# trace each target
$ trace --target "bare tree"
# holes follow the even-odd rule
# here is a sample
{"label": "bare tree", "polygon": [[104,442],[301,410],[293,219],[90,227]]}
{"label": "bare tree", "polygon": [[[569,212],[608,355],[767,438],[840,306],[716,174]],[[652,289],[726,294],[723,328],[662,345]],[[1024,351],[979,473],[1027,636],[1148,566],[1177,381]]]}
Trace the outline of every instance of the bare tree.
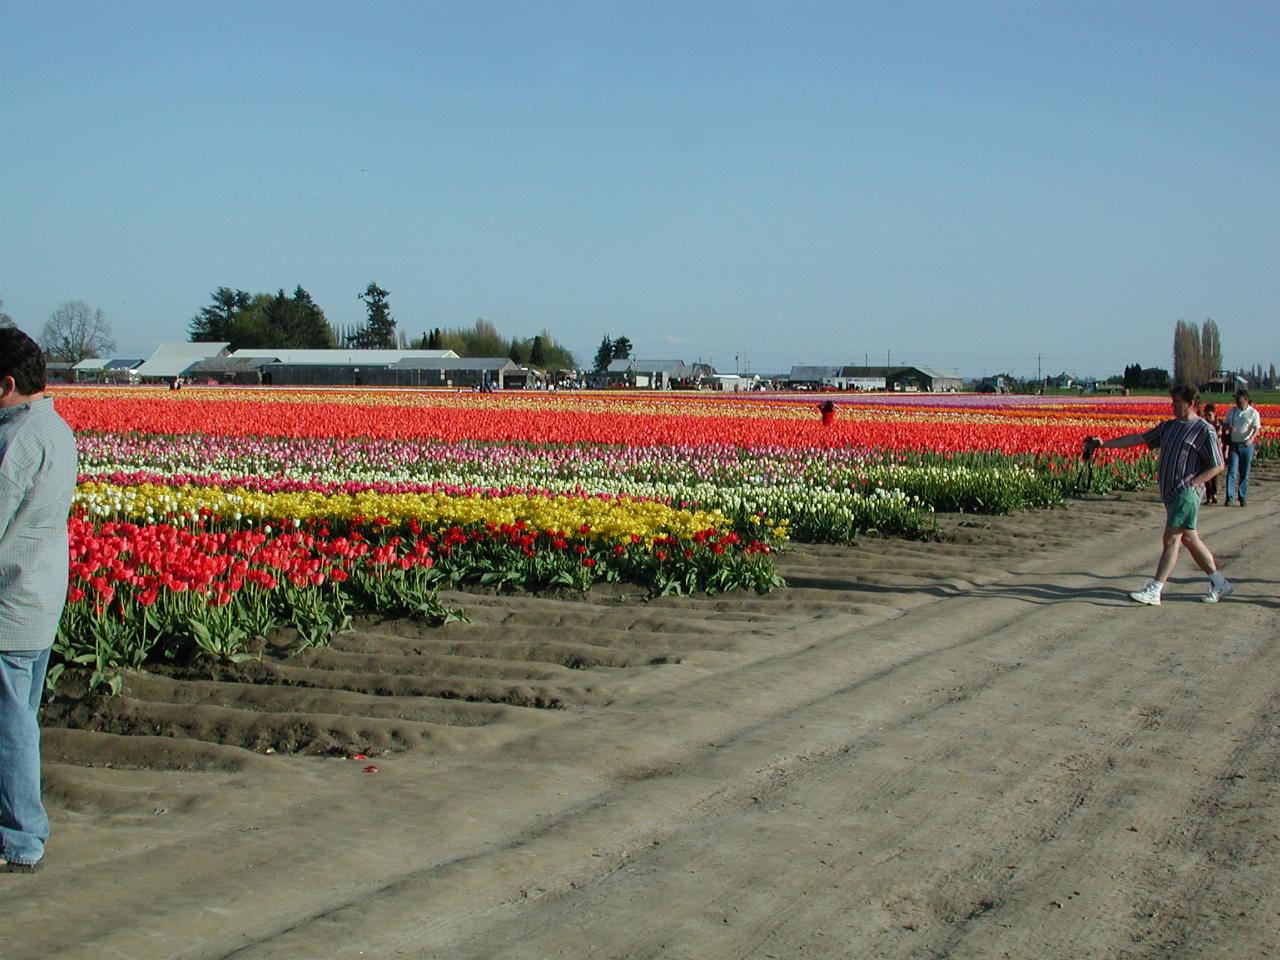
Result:
{"label": "bare tree", "polygon": [[0,327],[14,326],[14,323],[12,319],[3,309],[3,298],[0,298]]}
{"label": "bare tree", "polygon": [[101,310],[90,308],[85,302],[76,300],[63,303],[51,314],[44,327],[40,341],[46,353],[52,360],[75,363],[85,359],[104,357],[116,348],[110,328]]}

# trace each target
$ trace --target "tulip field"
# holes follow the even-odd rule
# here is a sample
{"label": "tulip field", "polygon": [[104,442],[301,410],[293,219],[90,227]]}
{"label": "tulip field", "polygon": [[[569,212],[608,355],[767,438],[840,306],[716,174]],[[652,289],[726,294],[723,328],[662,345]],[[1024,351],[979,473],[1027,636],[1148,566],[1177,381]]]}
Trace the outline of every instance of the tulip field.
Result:
{"label": "tulip field", "polygon": [[[634,583],[655,594],[779,587],[774,555],[786,541],[851,542],[860,535],[928,536],[937,512],[1001,513],[1051,505],[1073,494],[1146,486],[1154,479],[1154,456],[1141,448],[1110,452],[1086,468],[1078,459],[1084,436],[1129,433],[1168,416],[1168,402],[1157,398],[1077,399],[872,394],[838,397],[835,423],[822,424],[812,396],[651,393],[478,393],[343,389],[58,387],[55,405],[77,433],[81,473],[70,522],[71,574],[52,681],[69,665],[84,670],[94,688],[118,689],[118,670],[158,659],[236,661],[258,655],[263,638],[284,628],[300,647],[324,642],[359,612],[450,619],[437,594],[443,585],[512,589],[585,588],[598,581]],[[1276,442],[1264,440],[1259,459],[1276,455]],[[1280,410],[1262,408],[1264,423]]]}

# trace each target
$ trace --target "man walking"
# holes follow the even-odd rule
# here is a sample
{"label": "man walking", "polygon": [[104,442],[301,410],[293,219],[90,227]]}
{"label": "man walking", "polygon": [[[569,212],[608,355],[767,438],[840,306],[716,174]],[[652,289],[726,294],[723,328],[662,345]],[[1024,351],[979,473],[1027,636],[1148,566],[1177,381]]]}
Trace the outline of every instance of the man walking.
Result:
{"label": "man walking", "polygon": [[41,864],[50,827],[41,800],[38,714],[50,652],[65,601],[69,566],[67,518],[78,473],[74,436],[46,393],[46,365],[38,345],[15,327],[0,328],[0,872],[31,873]]}
{"label": "man walking", "polygon": [[1252,404],[1247,390],[1239,389],[1235,396],[1235,408],[1229,411],[1225,420],[1226,426],[1230,430],[1231,446],[1228,458],[1225,505],[1230,505],[1234,496],[1241,507],[1246,505],[1249,475],[1251,470],[1255,442],[1261,426],[1260,414]]}
{"label": "man walking", "polygon": [[1163,588],[1174,568],[1183,545],[1210,579],[1209,591],[1203,598],[1204,602],[1217,602],[1231,594],[1233,587],[1217,568],[1213,555],[1196,531],[1198,510],[1205,482],[1223,472],[1223,459],[1218,438],[1212,427],[1194,412],[1198,394],[1193,386],[1183,384],[1174,387],[1170,392],[1174,417],[1144,432],[1131,434],[1104,441],[1094,436],[1085,440],[1086,455],[1099,448],[1124,448],[1142,444],[1159,450],[1158,486],[1167,511],[1162,541],[1162,550],[1154,576],[1143,589],[1128,594],[1135,602],[1159,606]]}

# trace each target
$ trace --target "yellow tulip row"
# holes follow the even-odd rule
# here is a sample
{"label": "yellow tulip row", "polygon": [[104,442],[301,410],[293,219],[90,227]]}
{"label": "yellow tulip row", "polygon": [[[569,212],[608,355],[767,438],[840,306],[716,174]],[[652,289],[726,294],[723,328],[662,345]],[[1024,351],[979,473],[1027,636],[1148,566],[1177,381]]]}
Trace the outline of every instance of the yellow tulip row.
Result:
{"label": "yellow tulip row", "polygon": [[514,495],[497,497],[466,494],[360,492],[356,493],[290,492],[273,493],[230,488],[145,484],[126,486],[102,482],[83,482],[77,487],[75,506],[97,520],[117,519],[135,522],[167,522],[209,516],[236,522],[327,520],[333,522],[381,518],[397,525],[415,519],[427,530],[482,523],[513,524],[522,520],[533,530],[565,532],[609,543],[629,542],[632,537],[674,536],[684,538],[706,529],[727,530],[732,526],[721,511],[681,509],[653,501],[557,496]]}

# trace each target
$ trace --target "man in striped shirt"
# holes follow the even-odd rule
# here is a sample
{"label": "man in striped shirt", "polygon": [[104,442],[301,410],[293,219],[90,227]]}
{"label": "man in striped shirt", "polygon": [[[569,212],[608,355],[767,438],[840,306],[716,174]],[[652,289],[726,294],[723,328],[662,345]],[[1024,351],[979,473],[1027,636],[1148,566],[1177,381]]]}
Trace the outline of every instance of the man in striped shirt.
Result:
{"label": "man in striped shirt", "polygon": [[1213,555],[1196,531],[1198,510],[1205,484],[1224,470],[1224,463],[1219,440],[1211,425],[1194,413],[1199,394],[1193,386],[1181,384],[1170,391],[1174,417],[1148,430],[1103,441],[1096,437],[1086,438],[1086,454],[1097,448],[1121,448],[1142,445],[1159,450],[1158,483],[1167,516],[1160,557],[1154,576],[1143,589],[1128,594],[1135,602],[1159,606],[1163,587],[1174,569],[1183,545],[1210,580],[1209,592],[1203,597],[1204,602],[1214,603],[1230,595],[1233,588],[1217,568]]}
{"label": "man in striped shirt", "polygon": [[67,520],[77,476],[77,455],[73,432],[54,409],[53,401],[45,392],[46,362],[37,344],[15,327],[0,327],[0,873],[31,873],[41,864],[50,826],[41,801],[39,710],[50,653],[66,598],[69,562]]}

